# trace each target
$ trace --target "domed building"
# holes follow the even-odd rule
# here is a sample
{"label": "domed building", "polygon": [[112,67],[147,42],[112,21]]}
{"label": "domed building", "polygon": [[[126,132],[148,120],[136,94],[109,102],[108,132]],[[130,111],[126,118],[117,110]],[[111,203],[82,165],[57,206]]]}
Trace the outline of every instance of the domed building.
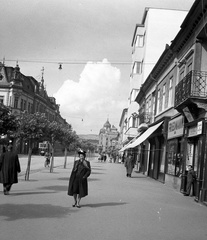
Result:
{"label": "domed building", "polygon": [[111,152],[111,150],[115,147],[119,133],[114,125],[111,125],[108,119],[107,119],[106,123],[102,126],[104,127],[100,129],[99,136],[99,151],[102,153],[107,153]]}

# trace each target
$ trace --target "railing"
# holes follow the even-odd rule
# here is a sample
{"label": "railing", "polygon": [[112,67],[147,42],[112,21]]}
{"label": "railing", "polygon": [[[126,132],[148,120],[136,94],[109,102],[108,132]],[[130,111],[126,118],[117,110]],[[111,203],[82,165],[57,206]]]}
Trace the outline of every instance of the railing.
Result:
{"label": "railing", "polygon": [[207,98],[207,72],[199,71],[191,71],[181,80],[175,88],[175,107],[176,107],[185,101],[190,98],[194,98],[205,99]]}
{"label": "railing", "polygon": [[151,123],[152,117],[152,112],[142,112],[140,113],[139,114],[139,124],[145,123],[149,123],[147,124]]}

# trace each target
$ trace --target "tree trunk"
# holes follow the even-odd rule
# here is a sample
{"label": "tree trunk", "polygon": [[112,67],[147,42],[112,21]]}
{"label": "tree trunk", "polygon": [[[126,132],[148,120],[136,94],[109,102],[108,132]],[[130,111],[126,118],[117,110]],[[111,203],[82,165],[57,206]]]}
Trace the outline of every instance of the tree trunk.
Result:
{"label": "tree trunk", "polygon": [[65,152],[64,153],[65,157],[64,166],[64,170],[66,168],[67,162],[67,148],[65,146]]}
{"label": "tree trunk", "polygon": [[28,160],[27,167],[25,175],[25,181],[28,181],[29,179],[30,169],[31,163],[32,149],[32,144],[30,140],[29,142],[29,147],[28,156]]}
{"label": "tree trunk", "polygon": [[53,171],[54,163],[54,144],[51,144],[52,150],[52,155],[50,167],[50,173],[54,172]]}

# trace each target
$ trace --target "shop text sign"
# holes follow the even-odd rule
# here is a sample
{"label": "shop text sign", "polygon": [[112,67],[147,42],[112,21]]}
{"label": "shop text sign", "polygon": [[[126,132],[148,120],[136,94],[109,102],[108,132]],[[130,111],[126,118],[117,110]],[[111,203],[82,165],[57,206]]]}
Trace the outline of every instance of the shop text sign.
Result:
{"label": "shop text sign", "polygon": [[197,126],[191,127],[188,129],[188,137],[191,137],[196,136],[202,134],[202,121],[201,121],[197,123]]}
{"label": "shop text sign", "polygon": [[184,131],[184,120],[183,116],[180,116],[176,118],[170,121],[169,120],[168,127],[168,139],[174,138],[177,137],[182,136]]}

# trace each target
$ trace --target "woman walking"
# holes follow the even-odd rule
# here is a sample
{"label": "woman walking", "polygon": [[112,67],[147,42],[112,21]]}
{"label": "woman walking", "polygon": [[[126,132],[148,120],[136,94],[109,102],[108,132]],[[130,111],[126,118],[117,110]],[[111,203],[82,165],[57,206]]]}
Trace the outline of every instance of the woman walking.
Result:
{"label": "woman walking", "polygon": [[130,154],[125,158],[124,166],[125,164],[126,170],[126,175],[127,177],[131,177],[132,172],[134,167],[134,161],[133,156],[134,155]]}
{"label": "woman walking", "polygon": [[13,184],[18,183],[18,173],[22,172],[21,171],[18,155],[14,152],[12,150],[12,145],[9,145],[6,152],[3,153],[0,158],[0,183],[3,183],[3,187],[4,195],[9,195],[9,193]]}
{"label": "woman walking", "polygon": [[74,197],[74,204],[71,206],[80,208],[80,199],[88,195],[88,184],[87,179],[89,176],[91,172],[90,162],[85,159],[86,155],[86,152],[84,151],[80,151],[78,152],[79,156],[79,159],[74,162],[74,164],[69,181],[68,194],[69,195]]}

